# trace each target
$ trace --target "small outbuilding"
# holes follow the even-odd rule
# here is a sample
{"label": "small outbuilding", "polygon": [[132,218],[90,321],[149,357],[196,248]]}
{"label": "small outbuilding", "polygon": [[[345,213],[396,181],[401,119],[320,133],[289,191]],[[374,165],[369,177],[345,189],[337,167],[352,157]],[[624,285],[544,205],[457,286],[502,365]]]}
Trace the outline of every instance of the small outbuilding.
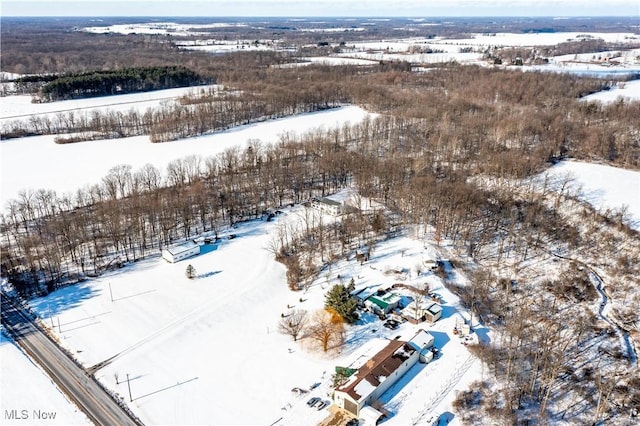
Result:
{"label": "small outbuilding", "polygon": [[439,320],[442,316],[442,310],[443,312],[442,306],[435,302],[430,302],[424,311],[425,320],[430,323],[434,323]]}
{"label": "small outbuilding", "polygon": [[417,324],[425,321],[432,324],[439,320],[442,316],[443,310],[442,306],[432,300],[427,302],[422,302],[417,309],[413,303],[404,308],[400,313],[401,317],[414,324]]}
{"label": "small outbuilding", "polygon": [[178,245],[170,246],[162,250],[162,257],[167,261],[171,263],[175,263],[184,259],[200,254],[200,245],[194,241],[190,241],[183,244]]}
{"label": "small outbuilding", "polygon": [[400,305],[401,299],[398,295],[392,292],[386,292],[382,294],[377,293],[372,295],[367,298],[365,302],[365,306],[369,307],[372,311],[377,313],[380,312],[387,314],[396,309]]}

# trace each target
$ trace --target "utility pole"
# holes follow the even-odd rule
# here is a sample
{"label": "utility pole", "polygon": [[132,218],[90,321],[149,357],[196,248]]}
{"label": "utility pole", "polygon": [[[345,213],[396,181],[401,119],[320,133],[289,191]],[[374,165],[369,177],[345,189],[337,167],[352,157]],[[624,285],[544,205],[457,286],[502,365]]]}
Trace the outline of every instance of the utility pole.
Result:
{"label": "utility pole", "polygon": [[130,402],[132,402],[132,399],[130,385],[129,374],[127,373],[126,378],[127,376],[128,393],[129,391]]}
{"label": "utility pole", "polygon": [[110,282],[108,284],[110,292],[111,303],[112,302],[114,301],[113,297],[112,290]]}
{"label": "utility pole", "polygon": [[54,330],[54,326],[52,314],[51,313],[50,304],[48,304],[49,318],[50,316],[51,325],[51,329]]}
{"label": "utility pole", "polygon": [[61,330],[59,317],[57,317],[57,320],[59,332],[61,335]]}

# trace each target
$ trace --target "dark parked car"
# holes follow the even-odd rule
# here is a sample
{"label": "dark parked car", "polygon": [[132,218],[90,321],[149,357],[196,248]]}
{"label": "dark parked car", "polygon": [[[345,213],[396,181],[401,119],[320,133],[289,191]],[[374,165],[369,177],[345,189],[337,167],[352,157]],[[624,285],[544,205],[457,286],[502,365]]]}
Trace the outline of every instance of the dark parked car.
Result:
{"label": "dark parked car", "polygon": [[352,418],[344,425],[347,426],[358,426],[359,424],[359,420],[356,418]]}
{"label": "dark parked car", "polygon": [[320,401],[322,400],[318,397],[312,397],[307,401],[307,405],[311,407],[315,405],[318,401]]}
{"label": "dark parked car", "polygon": [[384,324],[383,323],[384,327],[394,330],[398,328],[400,324],[398,321],[392,319],[388,319]]}

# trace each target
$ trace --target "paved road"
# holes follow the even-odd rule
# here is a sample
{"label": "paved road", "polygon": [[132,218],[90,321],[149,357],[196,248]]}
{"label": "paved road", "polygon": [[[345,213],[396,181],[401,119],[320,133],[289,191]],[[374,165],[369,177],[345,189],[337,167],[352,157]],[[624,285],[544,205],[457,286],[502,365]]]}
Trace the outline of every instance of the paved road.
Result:
{"label": "paved road", "polygon": [[117,425],[122,426],[129,425],[134,426],[142,424],[135,420],[90,376],[50,339],[42,330],[37,327],[26,312],[2,294],[1,307],[1,317],[2,323],[9,334],[13,337],[17,344],[35,360],[70,399],[97,425]]}

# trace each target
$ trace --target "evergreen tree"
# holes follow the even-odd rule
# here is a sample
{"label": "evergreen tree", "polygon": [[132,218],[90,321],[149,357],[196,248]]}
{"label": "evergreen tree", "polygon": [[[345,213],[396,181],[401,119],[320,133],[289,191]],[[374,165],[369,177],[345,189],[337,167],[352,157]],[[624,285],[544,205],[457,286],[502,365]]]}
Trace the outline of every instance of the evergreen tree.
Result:
{"label": "evergreen tree", "polygon": [[190,264],[189,264],[186,269],[186,276],[190,279],[191,279],[195,278],[196,274],[196,271],[194,267]]}
{"label": "evergreen tree", "polygon": [[348,288],[341,284],[335,284],[325,296],[325,308],[333,308],[344,320],[346,322],[350,324],[354,322],[358,319],[358,315],[356,311],[357,303],[355,299],[351,298],[350,293]]}

